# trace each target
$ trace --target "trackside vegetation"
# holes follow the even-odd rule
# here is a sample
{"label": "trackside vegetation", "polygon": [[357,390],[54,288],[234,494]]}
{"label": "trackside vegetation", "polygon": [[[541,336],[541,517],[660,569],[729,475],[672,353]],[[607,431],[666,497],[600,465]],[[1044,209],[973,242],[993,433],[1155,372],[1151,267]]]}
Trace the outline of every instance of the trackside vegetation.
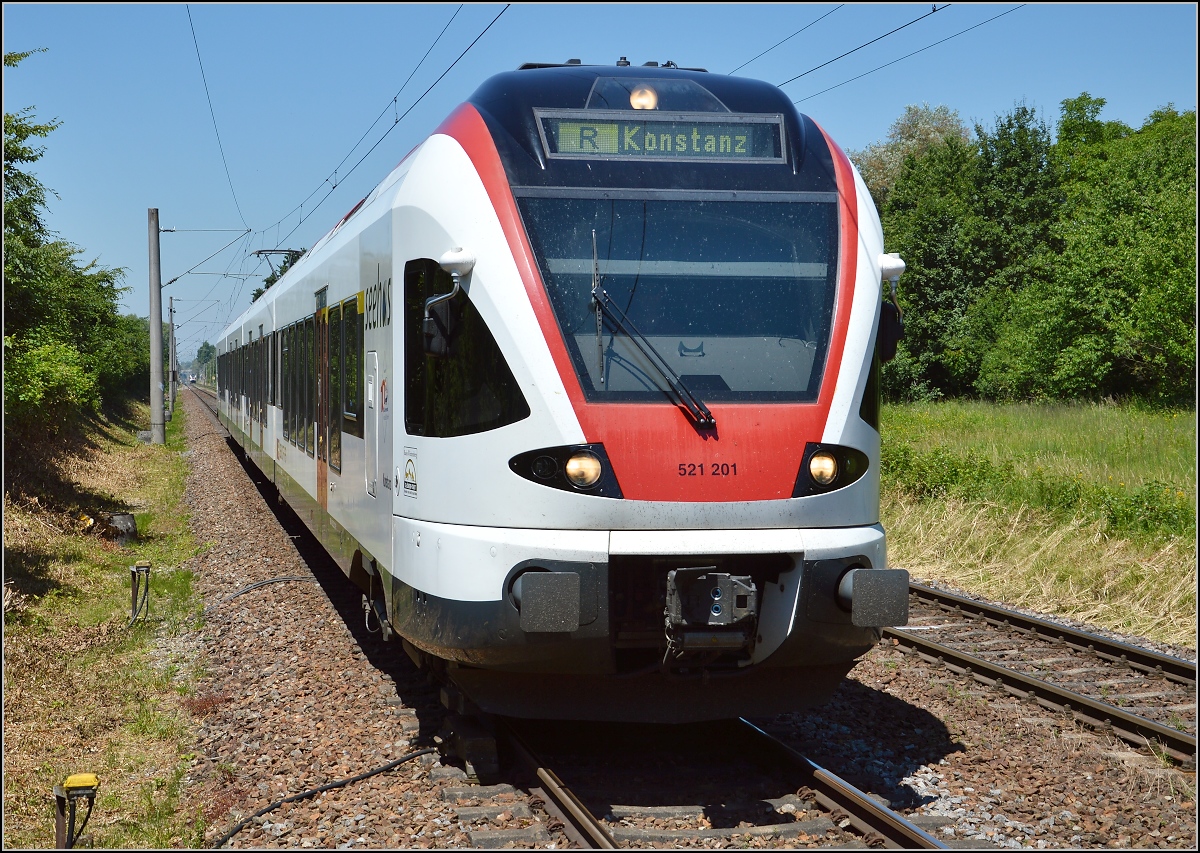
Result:
{"label": "trackside vegetation", "polygon": [[[4,848],[48,848],[54,844],[54,785],[75,772],[96,772],[102,785],[81,846],[160,849],[201,845],[203,826],[179,809],[179,796],[195,739],[187,707],[197,666],[181,639],[200,616],[186,561],[196,550],[183,504],[182,409],[168,425],[166,447],[141,444],[136,435],[148,422],[149,328],[145,319],[119,313],[123,271],[85,261],[83,251],[46,227],[46,202],[53,193],[30,170],[45,150],[37,144],[59,126],[58,120],[43,122],[27,107],[4,115],[4,461],[3,530],[4,604]],[[147,559],[153,567],[148,615],[130,625],[130,566]],[[110,514],[133,513],[140,537],[120,545]],[[29,73],[16,67],[35,52],[4,54],[5,73]]]}
{"label": "trackside vegetation", "polygon": [[889,561],[922,579],[944,581],[964,589],[1045,612],[1067,615],[1123,632],[1194,648],[1196,643],[1196,420],[1193,412],[1148,409],[1110,404],[1000,404],[976,400],[884,405],[882,416],[882,520],[889,536]]}
{"label": "trackside vegetation", "polygon": [[[145,391],[149,383],[149,329],[145,319],[120,313],[118,303],[125,271],[82,260],[83,250],[49,231],[44,221],[47,199],[54,192],[41,184],[28,168],[45,153],[36,141],[48,137],[61,122],[38,122],[31,106],[4,115],[3,175],[4,179],[4,424],[6,456],[12,441],[57,431],[64,425],[99,411],[104,406]],[[3,54],[6,74],[37,51]]]}
{"label": "trackside vegetation", "polygon": [[887,139],[851,154],[880,211],[888,251],[899,252],[908,266],[897,294],[906,322],[896,359],[883,368],[882,519],[889,532],[890,560],[921,578],[945,581],[1001,600],[1195,648],[1196,640],[1196,113],[1166,106],[1152,112],[1138,128],[1101,118],[1105,101],[1086,92],[1062,102],[1055,129],[1023,102],[988,126],[969,128],[947,107],[911,106],[893,123]]}
{"label": "trackside vegetation", "polygon": [[[100,779],[99,795],[83,835],[91,846],[111,849],[201,847],[204,818],[180,809],[180,797],[196,741],[191,706],[202,660],[188,640],[202,619],[188,561],[202,547],[191,538],[183,495],[186,473],[181,406],[167,426],[166,446],[139,443],[136,432],[148,418],[148,409],[140,404],[120,416],[93,420],[75,431],[76,451],[43,456],[37,461],[45,479],[41,496],[6,489],[4,497],[4,849],[54,846],[54,785],[73,772],[94,772]],[[151,588],[146,611],[131,625],[130,567],[140,560],[151,562]],[[139,537],[122,545],[104,524],[106,510],[125,509],[135,514]]]}
{"label": "trackside vegetation", "polygon": [[1106,100],[1085,93],[1062,102],[1054,140],[1046,121],[1024,103],[971,134],[948,108],[911,107],[894,123],[888,140],[851,154],[880,209],[888,251],[900,252],[907,265],[898,296],[907,321],[896,359],[884,368],[881,384],[890,400],[932,400],[962,397],[1005,401],[1122,400],[1192,407],[1196,391],[1196,113],[1167,106],[1154,111],[1139,128],[1099,118]]}

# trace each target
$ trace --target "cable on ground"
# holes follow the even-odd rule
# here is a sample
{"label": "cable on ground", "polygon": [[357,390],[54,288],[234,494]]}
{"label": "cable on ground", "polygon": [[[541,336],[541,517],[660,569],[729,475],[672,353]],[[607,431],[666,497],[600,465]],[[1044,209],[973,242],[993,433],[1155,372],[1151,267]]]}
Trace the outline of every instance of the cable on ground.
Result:
{"label": "cable on ground", "polygon": [[284,582],[309,582],[320,583],[315,577],[309,576],[285,576],[272,578],[254,583],[235,592],[216,602],[205,607],[204,611],[206,614],[219,604],[227,602],[237,597],[269,584]]}
{"label": "cable on ground", "polygon": [[343,787],[354,782],[361,781],[392,769],[415,758],[437,752],[437,748],[425,748],[411,753],[377,768],[349,778],[329,783],[277,801],[261,809],[235,826],[213,844],[211,849],[219,849],[246,826],[256,819],[285,804],[308,798],[332,789]]}

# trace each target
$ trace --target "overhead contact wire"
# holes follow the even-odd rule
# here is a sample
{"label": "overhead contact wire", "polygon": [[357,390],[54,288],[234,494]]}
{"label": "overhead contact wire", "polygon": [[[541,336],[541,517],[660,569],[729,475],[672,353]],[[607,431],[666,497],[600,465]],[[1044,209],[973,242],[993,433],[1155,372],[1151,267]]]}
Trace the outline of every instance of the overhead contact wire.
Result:
{"label": "overhead contact wire", "polygon": [[[453,22],[463,7],[461,3],[454,13],[401,86],[401,88],[359,140],[355,144],[334,170],[334,175],[348,159],[384,116],[390,107],[394,107],[398,99],[421,66]],[[394,124],[399,122],[399,118],[395,118]],[[337,182],[335,178],[335,186]]]}
{"label": "overhead contact wire", "polygon": [[202,78],[207,100],[211,115],[220,153],[235,206],[244,225],[249,229],[239,205],[230,174],[219,131],[210,93],[206,78],[189,6],[185,4],[187,14]]}
{"label": "overhead contact wire", "polygon": [[1021,4],[1009,10],[940,40],[899,58],[816,93],[791,102],[797,104],[816,97],[881,70],[966,33],[1022,8],[1028,4]]}
{"label": "overhead contact wire", "polygon": [[843,7],[846,4],[839,4],[838,6],[823,15],[785,38],[771,47],[733,69],[727,74],[731,75],[746,66],[765,55],[806,30]]}
{"label": "overhead contact wire", "polygon": [[171,279],[162,285],[164,288],[181,278],[189,274],[204,263],[216,256],[250,233],[249,227],[244,231],[228,243],[193,266],[183,273]]}
{"label": "overhead contact wire", "polygon": [[946,4],[940,8],[935,5],[931,11],[874,39],[823,63],[777,85],[781,87],[854,53],[872,44],[922,20],[954,4]]}
{"label": "overhead contact wire", "polygon": [[[399,124],[466,55],[474,46],[491,28],[511,5],[507,3],[504,8],[454,61],[391,126],[347,173],[346,177],[353,173],[365,160],[387,137],[394,128]],[[279,242],[286,242],[304,220],[303,219]],[[313,207],[313,212],[330,196],[332,189]]]}
{"label": "overhead contact wire", "polygon": [[[296,226],[281,239],[277,239],[277,244],[286,241],[296,229],[310,217],[332,193],[342,181],[352,173],[354,169],[339,178],[337,176],[338,169],[345,163],[387,111],[388,107],[394,106],[398,98],[412,78],[422,65],[461,10],[461,4],[427,50],[425,54],[415,67],[400,89],[368,129],[333,171],[333,173],[325,179],[296,207],[271,226],[264,230],[263,234],[271,228],[277,227],[299,210],[301,214]],[[331,185],[329,191],[305,214],[302,208],[327,184]],[[393,121],[393,128],[404,117],[400,116]]]}

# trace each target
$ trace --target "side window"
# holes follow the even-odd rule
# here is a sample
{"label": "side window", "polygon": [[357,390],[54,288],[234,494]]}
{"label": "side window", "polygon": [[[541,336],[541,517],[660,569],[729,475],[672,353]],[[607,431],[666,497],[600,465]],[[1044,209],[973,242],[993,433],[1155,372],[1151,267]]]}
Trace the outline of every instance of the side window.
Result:
{"label": "side window", "polygon": [[301,355],[296,332],[296,324],[292,323],[288,330],[288,335],[290,346],[288,373],[288,415],[290,442],[296,446],[299,440],[297,414],[299,405],[298,401],[297,376]]}
{"label": "side window", "polygon": [[406,263],[404,286],[405,420],[408,434],[446,437],[478,433],[504,426],[529,416],[530,409],[490,331],[464,290],[446,304],[438,319],[448,328],[449,352],[444,358],[425,355],[422,323],[426,298],[452,291],[452,278],[432,260],[422,259]]}
{"label": "side window", "polygon": [[284,439],[290,440],[291,432],[288,416],[290,412],[290,405],[288,389],[288,374],[290,362],[289,328],[284,328],[278,336],[280,340],[279,378],[282,431]]}
{"label": "side window", "polygon": [[307,449],[307,423],[306,418],[308,397],[306,380],[308,368],[308,352],[306,338],[304,333],[305,325],[301,320],[296,326],[297,342],[299,357],[296,378],[297,400],[297,429],[298,435],[297,446],[303,450]]}
{"label": "side window", "polygon": [[344,373],[342,406],[343,418],[343,432],[359,438],[363,436],[362,400],[364,380],[362,346],[363,348],[363,316],[358,310],[358,298],[354,297],[343,302],[344,349]]}
{"label": "side window", "polygon": [[342,380],[342,310],[340,305],[334,305],[328,312],[327,330],[328,334],[328,349],[330,384],[329,393],[329,464],[332,469],[341,472],[341,430],[342,418],[340,413]]}
{"label": "side window", "polygon": [[306,343],[305,345],[307,370],[305,378],[306,408],[305,412],[306,424],[306,449],[310,456],[315,456],[316,442],[316,375],[315,316],[310,316],[304,323]]}

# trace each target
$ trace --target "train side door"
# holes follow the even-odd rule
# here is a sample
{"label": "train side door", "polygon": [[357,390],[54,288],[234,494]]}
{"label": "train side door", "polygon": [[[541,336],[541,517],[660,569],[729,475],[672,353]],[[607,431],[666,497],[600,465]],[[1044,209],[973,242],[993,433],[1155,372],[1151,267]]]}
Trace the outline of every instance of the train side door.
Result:
{"label": "train side door", "polygon": [[321,508],[328,511],[329,476],[328,459],[329,401],[329,364],[327,290],[323,288],[316,295],[315,325],[316,407],[316,462],[317,474],[316,497]]}
{"label": "train side door", "polygon": [[377,488],[379,465],[378,443],[379,433],[379,382],[380,378],[378,353],[370,350],[366,355],[365,371],[366,375],[365,389],[366,393],[365,429],[366,461],[365,468],[366,490],[370,496],[375,497]]}

